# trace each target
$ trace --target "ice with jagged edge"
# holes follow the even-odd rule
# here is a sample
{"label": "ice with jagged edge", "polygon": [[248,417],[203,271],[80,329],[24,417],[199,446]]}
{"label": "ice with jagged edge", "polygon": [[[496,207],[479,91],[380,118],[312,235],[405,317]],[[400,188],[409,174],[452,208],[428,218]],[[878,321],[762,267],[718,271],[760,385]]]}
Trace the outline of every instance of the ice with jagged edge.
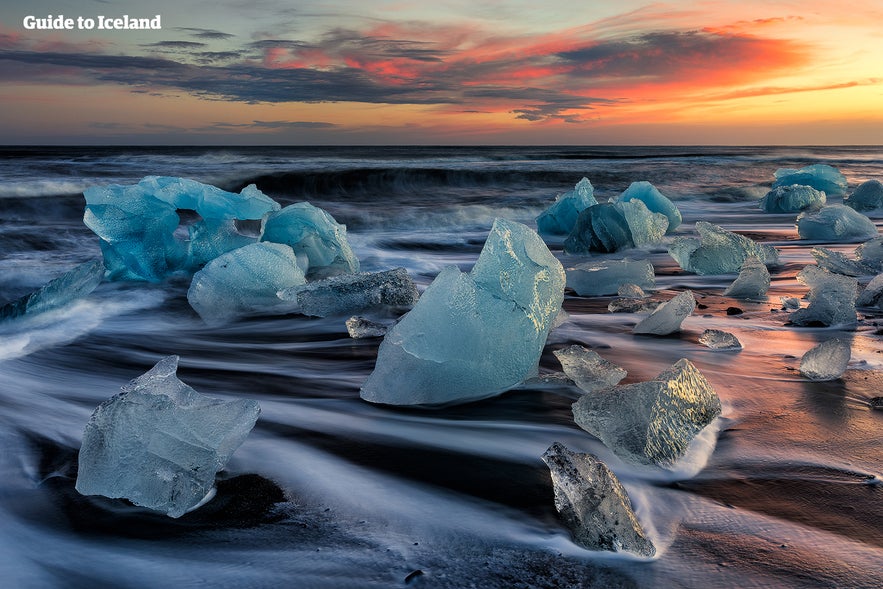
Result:
{"label": "ice with jagged edge", "polygon": [[638,334],[667,335],[680,330],[682,322],[694,311],[696,304],[695,298],[691,290],[686,290],[670,300],[659,305],[651,314],[636,325],[633,329],[633,333]]}
{"label": "ice with jagged edge", "polygon": [[258,220],[269,212],[278,211],[281,207],[276,201],[262,193],[254,184],[248,185],[239,193],[228,192],[212,185],[204,184],[190,179],[175,177],[147,176],[138,185],[154,197],[178,209],[193,210],[205,219],[225,219]]}
{"label": "ice with jagged edge", "polygon": [[373,321],[361,316],[352,316],[346,320],[345,324],[350,337],[354,339],[361,339],[379,337],[383,337],[388,330],[388,326],[384,324]]}
{"label": "ice with jagged edge", "polygon": [[867,241],[859,245],[855,250],[855,258],[868,267],[873,267],[877,273],[883,270],[883,237],[878,236]]}
{"label": "ice with jagged edge", "polygon": [[35,291],[23,296],[0,307],[0,320],[11,319],[27,315],[31,316],[64,306],[73,301],[86,296],[92,292],[104,278],[105,268],[101,260],[93,260],[79,265],[59,276]]}
{"label": "ice with jagged edge", "polygon": [[561,308],[565,282],[564,270],[537,234],[525,225],[497,218],[475,265],[468,274],[455,267],[446,267],[422,294],[414,308],[389,330],[380,346],[374,370],[361,388],[361,398],[372,402],[397,405],[435,405],[470,401],[498,394],[516,385],[535,372],[549,332]]}
{"label": "ice with jagged edge", "polygon": [[883,307],[883,274],[878,274],[865,287],[856,300],[856,305],[860,307]]}
{"label": "ice with jagged edge", "polygon": [[861,184],[849,195],[844,197],[844,204],[858,211],[870,211],[883,208],[883,182],[876,179],[872,179],[866,181]]}
{"label": "ice with jagged edge", "polygon": [[348,314],[370,308],[383,306],[409,308],[417,302],[419,294],[415,284],[404,268],[398,268],[388,271],[345,274],[294,286],[278,292],[279,298],[286,303],[284,306],[287,312],[295,312],[310,316],[321,317],[337,314]]}
{"label": "ice with jagged edge", "polygon": [[796,222],[798,233],[801,239],[834,242],[851,242],[869,239],[878,235],[875,224],[866,216],[847,206],[839,204],[825,206],[815,212],[804,212],[799,215]]}
{"label": "ice with jagged edge", "polygon": [[811,186],[796,184],[778,186],[769,191],[760,201],[759,206],[763,211],[771,213],[790,213],[818,209],[826,204],[826,193],[815,189]]}
{"label": "ice with jagged edge", "polygon": [[628,202],[634,199],[639,200],[645,204],[648,210],[654,213],[660,213],[666,216],[668,220],[667,234],[672,232],[682,223],[682,216],[676,205],[667,197],[660,192],[652,183],[645,181],[640,181],[636,182],[632,182],[628,188],[619,195],[612,198],[610,202],[614,203],[619,202]]}
{"label": "ice with jagged edge", "polygon": [[797,281],[811,288],[806,297],[809,301],[809,305],[792,313],[789,317],[790,322],[796,325],[817,325],[854,324],[856,320],[856,303],[858,283],[855,278],[833,273],[819,267],[810,265],[803,268],[797,275]]}
{"label": "ice with jagged edge", "polygon": [[567,269],[567,286],[572,289],[580,296],[600,296],[616,294],[623,284],[631,283],[643,288],[651,289],[655,288],[655,277],[654,268],[651,262],[647,260],[639,260],[623,259],[621,260],[605,260],[584,262]]}
{"label": "ice with jagged edge", "polygon": [[76,488],[82,495],[100,495],[112,498],[125,498],[135,504],[177,518],[196,507],[213,492],[215,477],[253,428],[260,412],[258,403],[251,400],[224,400],[200,394],[177,378],[178,356],[168,356],[160,361],[149,371],[121,388],[121,392],[98,406],[86,426],[79,454]]}
{"label": "ice with jagged edge", "polygon": [[567,235],[573,230],[580,212],[598,203],[594,196],[594,189],[590,181],[584,177],[575,185],[574,189],[558,196],[555,202],[539,215],[536,220],[538,232],[542,234],[561,235]]}
{"label": "ice with jagged edge", "polygon": [[822,247],[815,247],[810,251],[818,266],[831,272],[855,277],[871,275],[876,273],[877,269],[876,265],[868,264],[859,259],[854,260],[849,258],[842,253]]}
{"label": "ice with jagged edge", "polygon": [[591,252],[613,252],[623,249],[642,246],[657,243],[662,240],[668,227],[668,219],[664,214],[651,212],[641,200],[636,199],[625,202],[595,204],[581,212],[572,231],[564,243],[564,251],[571,254],[583,254]]}
{"label": "ice with jagged edge", "polygon": [[627,376],[626,370],[602,358],[599,354],[580,345],[575,344],[552,352],[561,364],[564,372],[582,391],[589,392],[606,389],[616,385]]}
{"label": "ice with jagged edge", "polygon": [[748,256],[754,256],[766,265],[777,265],[779,261],[777,249],[769,245],[758,243],[744,236],[726,230],[719,226],[703,221],[696,221],[696,229],[700,237],[680,237],[675,239],[669,248],[669,253],[684,270],[702,275],[738,273]]}
{"label": "ice with jagged edge", "polygon": [[721,402],[710,383],[688,359],[682,359],[650,381],[617,386],[605,391],[584,394],[572,406],[575,421],[582,428],[598,438],[619,457],[632,462],[670,467],[683,456],[694,437],[721,413]]}
{"label": "ice with jagged edge", "polygon": [[303,271],[298,265],[298,260],[291,247],[276,243],[260,242],[230,251],[214,259],[194,274],[187,295],[189,303],[205,322],[212,325],[217,325],[244,315],[273,312],[285,303],[278,297],[278,292],[306,283]]}
{"label": "ice with jagged edge", "polygon": [[771,283],[771,277],[766,265],[754,256],[749,256],[744,262],[737,278],[724,290],[723,295],[744,299],[759,299],[764,298]]}
{"label": "ice with jagged edge", "polygon": [[797,184],[810,186],[831,196],[839,196],[845,194],[847,187],[847,180],[836,168],[825,164],[813,164],[800,169],[780,168],[774,173],[775,179],[772,188]]}
{"label": "ice with jagged edge", "polygon": [[711,329],[706,329],[699,337],[699,343],[715,351],[730,351],[741,350],[743,346],[737,337],[731,333],[726,331]]}
{"label": "ice with jagged edge", "polygon": [[840,338],[833,338],[823,342],[806,352],[801,359],[799,371],[802,375],[811,380],[818,381],[828,381],[840,378],[845,371],[851,356],[851,346],[848,340]]}

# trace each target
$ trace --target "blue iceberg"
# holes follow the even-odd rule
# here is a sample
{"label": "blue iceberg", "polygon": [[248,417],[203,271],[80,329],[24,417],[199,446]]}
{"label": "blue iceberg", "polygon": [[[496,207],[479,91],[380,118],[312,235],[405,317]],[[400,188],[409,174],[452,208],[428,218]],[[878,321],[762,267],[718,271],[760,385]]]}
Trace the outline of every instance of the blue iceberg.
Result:
{"label": "blue iceberg", "polygon": [[277,202],[265,195],[252,184],[246,187],[238,194],[190,179],[175,177],[147,176],[137,185],[154,197],[178,209],[194,210],[202,217],[209,219],[230,219],[253,220],[261,219],[264,215],[272,211],[278,211],[281,207]]}
{"label": "blue iceberg", "polygon": [[804,212],[799,215],[796,222],[797,230],[801,239],[833,242],[851,242],[865,240],[877,236],[877,230],[875,224],[866,216],[847,206],[838,204],[826,206],[814,212]]}
{"label": "blue iceberg", "polygon": [[574,189],[558,196],[555,202],[539,215],[536,220],[539,234],[566,235],[570,233],[575,225],[580,212],[598,203],[593,194],[593,186],[587,178],[583,178],[575,185]]}
{"label": "blue iceberg", "polygon": [[646,181],[640,181],[634,182],[622,193],[610,200],[613,202],[628,202],[634,199],[642,201],[651,212],[660,213],[666,216],[668,220],[667,234],[672,232],[682,223],[682,217],[680,212],[676,205],[668,198],[661,193],[654,185]]}
{"label": "blue iceberg", "polygon": [[725,230],[719,226],[703,221],[696,221],[696,229],[700,236],[698,240],[692,237],[680,237],[675,239],[669,248],[669,253],[684,270],[702,275],[724,274],[739,272],[746,259],[752,255],[767,265],[777,265],[779,262],[777,249],[769,245],[758,243],[744,236]]}
{"label": "blue iceberg", "polygon": [[844,197],[844,204],[858,211],[866,211],[875,210],[883,208],[883,182],[876,179],[872,179],[862,183],[855,189],[851,195]]}
{"label": "blue iceberg", "polygon": [[810,186],[796,184],[784,186],[778,186],[767,193],[760,201],[760,208],[766,212],[773,213],[790,213],[818,209],[826,204],[826,194]]}
{"label": "blue iceberg", "polygon": [[625,259],[619,260],[588,261],[567,269],[567,286],[571,288],[580,296],[601,296],[617,294],[621,286],[625,284],[634,284],[641,288],[651,289],[655,288],[655,277],[653,264],[647,260],[636,260]]}
{"label": "blue iceberg", "polygon": [[33,315],[61,307],[73,301],[86,296],[91,293],[104,278],[105,268],[101,260],[94,260],[79,265],[49,282],[37,290],[16,300],[0,306],[0,320],[11,319],[27,315]]}
{"label": "blue iceberg", "polygon": [[234,219],[203,219],[190,226],[188,230],[189,236],[187,255],[187,264],[189,269],[196,270],[200,268],[210,261],[225,253],[258,242],[257,237],[250,237],[239,232]]}
{"label": "blue iceberg", "polygon": [[605,203],[594,205],[581,212],[573,230],[564,243],[564,251],[571,254],[582,254],[592,252],[613,252],[623,249],[657,243],[662,239],[668,228],[668,219],[664,214],[651,212],[641,200],[632,200],[627,202]]}
{"label": "blue iceberg", "polygon": [[810,186],[831,196],[837,196],[842,195],[846,192],[847,186],[846,178],[834,167],[823,164],[814,164],[800,169],[780,168],[774,173],[775,179],[771,188],[796,184]]}

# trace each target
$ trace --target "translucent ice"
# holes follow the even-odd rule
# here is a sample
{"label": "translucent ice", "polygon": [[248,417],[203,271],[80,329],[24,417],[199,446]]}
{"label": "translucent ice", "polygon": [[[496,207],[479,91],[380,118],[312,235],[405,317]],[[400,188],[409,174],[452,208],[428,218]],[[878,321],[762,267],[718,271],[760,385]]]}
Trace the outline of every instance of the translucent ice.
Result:
{"label": "translucent ice", "polygon": [[810,186],[831,196],[838,196],[844,194],[847,188],[846,178],[834,167],[823,164],[814,164],[800,169],[780,168],[775,173],[775,180],[772,188],[796,184]]}
{"label": "translucent ice", "polygon": [[636,325],[633,329],[633,333],[640,334],[667,335],[680,330],[682,322],[695,310],[696,301],[692,291],[686,290],[670,300],[658,306],[651,314]]}
{"label": "translucent ice", "polygon": [[872,279],[858,297],[856,301],[856,305],[862,307],[881,307],[883,303],[883,274],[879,274]]}
{"label": "translucent ice", "polygon": [[712,350],[738,350],[742,349],[742,345],[736,336],[731,333],[724,331],[712,329],[707,329],[699,336],[699,342]]}
{"label": "translucent ice", "polygon": [[781,296],[780,300],[782,304],[782,308],[786,310],[795,310],[800,308],[801,304],[799,298],[793,297]]}
{"label": "translucent ice", "polygon": [[778,265],[778,254],[775,248],[769,245],[758,243],[744,236],[733,233],[713,224],[703,221],[696,221],[696,229],[701,238],[683,237],[676,238],[668,250],[670,254],[684,270],[704,275],[734,273],[739,271],[748,256],[754,256],[767,265]]}
{"label": "translucent ice", "polygon": [[791,185],[778,186],[767,193],[760,201],[760,208],[766,212],[775,213],[787,213],[818,209],[826,203],[826,194],[810,186],[795,184]]}
{"label": "translucent ice", "polygon": [[653,556],[656,551],[652,542],[648,539],[635,515],[626,491],[613,472],[594,455],[585,453],[574,453],[556,441],[541,457],[549,467],[553,484],[556,509],[572,533],[575,543],[590,550],[626,551],[647,557]]}
{"label": "translucent ice", "polygon": [[351,338],[356,339],[379,337],[384,336],[389,329],[386,325],[372,321],[360,316],[353,316],[346,320],[345,324],[348,332]]}
{"label": "translucent ice", "polygon": [[261,241],[265,241],[289,245],[298,256],[305,255],[309,261],[309,267],[305,272],[310,279],[327,277],[337,274],[358,272],[360,265],[347,240],[345,226],[338,223],[329,213],[306,202],[300,202],[286,207],[280,211],[272,213],[268,216],[264,224]]}
{"label": "translucent ice", "polygon": [[219,324],[242,315],[269,312],[283,303],[276,294],[280,291],[305,283],[305,277],[290,246],[273,243],[255,243],[229,252],[214,259],[194,275],[187,296],[189,302],[206,323]]}
{"label": "translucent ice", "polygon": [[504,391],[519,383],[535,371],[548,334],[561,306],[565,281],[564,270],[536,233],[524,225],[497,218],[473,270],[466,275],[454,267],[445,268],[423,293],[414,308],[388,331],[379,349],[375,369],[361,388],[361,398],[373,402],[400,405],[464,402],[490,396]]}
{"label": "translucent ice", "polygon": [[622,368],[600,357],[597,353],[579,345],[572,345],[567,348],[557,350],[553,352],[561,364],[564,372],[582,390],[588,392],[610,388],[627,376],[627,372]]}
{"label": "translucent ice", "polygon": [[748,299],[756,299],[764,297],[770,286],[771,281],[769,272],[764,264],[754,256],[749,256],[743,264],[738,276],[732,284],[724,291],[723,295],[739,298]]}
{"label": "translucent ice", "polygon": [[305,315],[323,317],[335,314],[347,314],[377,306],[410,307],[416,303],[419,295],[416,286],[404,268],[398,268],[393,270],[371,273],[344,274],[291,287],[277,293],[280,299],[291,304],[286,306],[286,312],[297,312]]}
{"label": "translucent ice", "polygon": [[838,204],[826,206],[814,212],[804,212],[799,215],[796,222],[798,233],[802,239],[835,242],[848,242],[868,239],[877,236],[877,230],[873,222],[866,216],[849,207]]}
{"label": "translucent ice", "polygon": [[99,405],[86,426],[80,451],[76,488],[81,494],[125,498],[137,505],[161,512],[176,518],[199,505],[213,489],[216,474],[226,463],[254,426],[260,411],[257,402],[248,400],[225,401],[200,394],[176,377],[178,356],[168,356],[149,371],[122,388],[120,393]]}
{"label": "translucent ice", "polygon": [[819,325],[851,324],[856,322],[856,315],[855,306],[858,282],[855,278],[833,273],[816,266],[806,266],[797,274],[797,280],[810,288],[807,298],[810,302],[806,308],[798,309],[789,316],[791,323],[798,325]]}
{"label": "translucent ice", "polygon": [[878,271],[883,271],[883,237],[876,237],[859,245],[855,251],[855,257],[864,264],[874,268]]}
{"label": "translucent ice", "polygon": [[800,367],[800,373],[811,380],[818,381],[827,381],[839,378],[846,369],[851,355],[851,346],[847,340],[835,338],[821,343],[805,353],[801,360]]}
{"label": "translucent ice", "polygon": [[596,204],[597,200],[593,196],[593,187],[587,178],[583,178],[575,185],[574,189],[558,196],[555,202],[538,216],[536,220],[539,233],[559,235],[566,235],[570,233],[575,225],[580,212]]}
{"label": "translucent ice", "polygon": [[272,199],[265,195],[252,184],[243,189],[239,194],[226,191],[216,187],[185,178],[171,177],[147,176],[138,185],[154,197],[171,205],[176,209],[195,210],[201,217],[209,219],[260,219],[267,213],[280,210],[280,205]]}
{"label": "translucent ice", "polygon": [[681,224],[682,218],[680,211],[674,203],[649,182],[645,181],[634,182],[622,193],[610,200],[613,202],[626,202],[636,199],[642,201],[651,212],[660,213],[666,216],[668,220],[668,225],[667,232],[671,232]]}
{"label": "translucent ice", "polygon": [[844,197],[844,204],[858,211],[868,211],[883,208],[883,182],[876,179],[872,179],[862,183],[855,189],[851,195]]}
{"label": "translucent ice", "polygon": [[572,407],[575,420],[580,427],[597,437],[620,457],[638,463],[671,466],[683,455],[692,439],[721,413],[720,400],[707,380],[689,360],[682,359],[651,381],[617,386],[607,391],[583,394]]}
{"label": "translucent ice", "polygon": [[831,272],[855,277],[875,274],[876,266],[867,264],[860,260],[853,260],[847,257],[843,254],[823,247],[814,247],[811,251],[812,256],[815,258],[817,265]]}
{"label": "translucent ice", "polygon": [[646,260],[636,260],[625,259],[621,260],[608,260],[584,262],[567,269],[567,286],[571,288],[580,296],[600,296],[616,294],[622,284],[631,283],[643,288],[651,289],[655,287],[655,277],[653,264]]}
{"label": "translucent ice", "polygon": [[100,260],[94,260],[79,265],[49,282],[37,290],[16,300],[0,306],[0,320],[9,319],[26,315],[33,315],[64,306],[75,300],[86,296],[94,290],[104,277],[105,269]]}
{"label": "translucent ice", "polygon": [[580,213],[573,230],[564,243],[564,249],[567,253],[578,254],[594,251],[601,252],[613,252],[622,249],[656,243],[662,239],[668,227],[668,219],[663,214],[651,212],[641,200],[633,200],[628,202],[606,203],[594,205]]}
{"label": "translucent ice", "polygon": [[640,285],[633,283],[621,284],[616,294],[625,298],[636,298],[640,299],[645,298],[648,296]]}
{"label": "translucent ice", "polygon": [[197,270],[211,260],[229,251],[257,242],[257,238],[244,235],[237,230],[234,219],[202,219],[189,227],[189,234],[187,264],[191,270]]}

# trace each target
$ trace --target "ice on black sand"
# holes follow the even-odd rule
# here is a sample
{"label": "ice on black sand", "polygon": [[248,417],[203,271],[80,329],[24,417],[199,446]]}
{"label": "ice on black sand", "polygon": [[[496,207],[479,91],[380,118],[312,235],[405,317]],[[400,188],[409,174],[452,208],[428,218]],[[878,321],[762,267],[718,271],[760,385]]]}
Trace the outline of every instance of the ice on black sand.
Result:
{"label": "ice on black sand", "polygon": [[680,330],[682,322],[694,311],[696,304],[695,298],[691,290],[686,290],[670,300],[659,305],[651,314],[636,325],[633,329],[633,333],[638,334],[667,335]]}
{"label": "ice on black sand", "polygon": [[834,338],[825,341],[806,352],[801,359],[799,371],[802,375],[811,380],[818,381],[825,381],[837,379],[843,374],[846,369],[851,356],[851,346],[848,340],[838,338]]}
{"label": "ice on black sand", "polygon": [[579,388],[586,392],[590,392],[610,388],[627,376],[626,370],[604,359],[595,352],[579,345],[572,345],[567,348],[561,349],[553,352],[561,364],[565,374],[576,383]]}

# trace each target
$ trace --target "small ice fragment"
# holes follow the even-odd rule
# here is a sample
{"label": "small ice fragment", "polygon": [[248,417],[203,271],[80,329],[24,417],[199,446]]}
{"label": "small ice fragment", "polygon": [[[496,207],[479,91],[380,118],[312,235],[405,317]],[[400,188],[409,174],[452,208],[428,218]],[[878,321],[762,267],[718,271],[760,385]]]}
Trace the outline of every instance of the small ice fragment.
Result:
{"label": "small ice fragment", "polygon": [[855,189],[851,195],[844,197],[844,204],[858,211],[868,211],[883,208],[883,182],[876,179],[872,179],[862,183]]}
{"label": "small ice fragment", "polygon": [[595,352],[579,345],[572,345],[567,348],[557,350],[553,352],[561,364],[565,374],[574,381],[577,386],[584,391],[589,392],[607,389],[619,383],[628,374],[624,369],[602,358]]}
{"label": "small ice fragment", "polygon": [[609,390],[584,394],[572,406],[575,421],[582,428],[598,438],[619,457],[638,463],[670,466],[683,456],[691,440],[721,413],[720,400],[710,384],[689,360],[682,359],[650,381],[617,386]]}
{"label": "small ice fragment", "polygon": [[757,299],[765,297],[766,293],[770,286],[771,281],[769,272],[764,264],[754,256],[749,256],[743,264],[738,276],[730,286],[724,291],[723,295],[737,298],[748,299]]}
{"label": "small ice fragment", "polygon": [[612,300],[608,305],[608,311],[612,313],[622,312],[631,313],[651,312],[658,308],[661,303],[657,301],[652,301],[645,299],[639,299],[627,297],[620,297]]}
{"label": "small ice fragment", "polygon": [[782,308],[786,310],[795,310],[800,308],[801,304],[799,299],[795,297],[781,296],[780,300],[782,304]]}
{"label": "small ice fragment", "polygon": [[628,202],[634,199],[642,201],[646,206],[648,210],[654,213],[660,213],[666,216],[668,220],[667,234],[672,232],[682,223],[682,217],[680,212],[676,205],[668,198],[661,193],[652,183],[645,181],[639,181],[637,182],[632,182],[628,188],[621,194],[612,198],[610,202]]}
{"label": "small ice fragment", "polygon": [[27,315],[33,315],[64,306],[73,301],[86,296],[94,290],[104,277],[105,268],[101,260],[93,260],[79,265],[49,282],[37,290],[16,300],[0,306],[0,320],[10,319]]}
{"label": "small ice fragment", "polygon": [[680,330],[682,322],[695,310],[696,301],[692,291],[686,290],[670,300],[659,305],[651,314],[636,325],[633,329],[633,333],[640,334],[667,335]]}
{"label": "small ice fragment", "polygon": [[647,260],[636,260],[625,259],[619,260],[592,261],[581,263],[567,270],[567,286],[571,288],[580,296],[600,296],[616,294],[623,284],[631,283],[640,287],[651,289],[655,287],[655,277],[653,264]]}
{"label": "small ice fragment", "polygon": [[778,186],[767,193],[761,200],[759,206],[763,211],[771,213],[786,213],[799,212],[805,210],[814,210],[826,205],[826,194],[810,186],[795,184],[786,186]]}
{"label": "small ice fragment", "polygon": [[832,273],[817,266],[810,265],[803,268],[797,275],[797,281],[811,288],[806,298],[811,302],[807,307],[793,312],[789,317],[790,322],[796,325],[817,325],[852,324],[856,322],[856,314],[855,307],[858,284],[855,278]]}
{"label": "small ice fragment", "polygon": [[883,274],[877,274],[867,285],[856,300],[856,306],[863,307],[880,307],[883,302]]}
{"label": "small ice fragment", "polygon": [[869,267],[873,267],[878,272],[883,271],[883,237],[876,237],[857,246],[855,253],[856,259]]}
{"label": "small ice fragment", "polygon": [[702,275],[735,273],[739,272],[747,257],[754,256],[766,265],[777,265],[779,262],[777,249],[769,245],[758,243],[744,236],[725,230],[719,226],[703,221],[696,221],[696,229],[701,238],[683,237],[676,238],[668,249],[669,253],[684,270]]}
{"label": "small ice fragment", "polygon": [[388,329],[386,325],[372,321],[360,316],[354,316],[347,319],[345,323],[349,334],[351,338],[356,339],[383,337],[386,333]]}
{"label": "small ice fragment", "polygon": [[573,452],[557,442],[551,445],[541,457],[549,467],[553,484],[556,508],[565,523],[572,532],[575,543],[590,550],[625,551],[652,558],[656,551],[637,519],[626,491],[613,472],[593,454]]}
{"label": "small ice fragment", "polygon": [[834,380],[840,377],[846,369],[851,355],[851,345],[846,339],[834,338],[825,341],[806,352],[802,357],[799,370],[802,375],[811,380],[818,381]]}
{"label": "small ice fragment", "polygon": [[640,285],[632,283],[627,283],[625,284],[621,284],[617,291],[617,295],[624,298],[633,298],[640,299],[645,298],[648,296]]}
{"label": "small ice fragment", "polygon": [[257,402],[249,400],[228,401],[202,395],[176,377],[178,356],[169,356],[159,361],[151,370],[121,388],[121,392],[98,406],[86,426],[79,455],[76,489],[83,495],[101,495],[113,498],[125,498],[136,504],[177,518],[198,505],[213,489],[216,473],[221,470],[254,426],[260,412]]}
{"label": "small ice fragment", "polygon": [[866,216],[849,207],[840,204],[824,206],[817,211],[801,213],[797,218],[796,222],[798,233],[801,239],[835,242],[850,242],[864,240],[877,236],[877,229],[873,222]]}
{"label": "small ice fragment", "polygon": [[822,247],[814,247],[811,251],[812,256],[814,257],[818,266],[831,272],[855,277],[876,274],[876,269],[860,260],[854,260],[847,258],[844,254]]}
{"label": "small ice fragment", "polygon": [[831,196],[838,196],[844,194],[847,188],[846,178],[835,168],[829,165],[821,164],[813,164],[797,170],[788,168],[780,168],[775,173],[775,180],[772,188],[796,184],[810,186]]}
{"label": "small ice fragment", "polygon": [[712,329],[707,329],[699,336],[699,342],[712,350],[717,350],[721,351],[728,350],[741,350],[743,346],[736,336],[731,333],[725,331]]}
{"label": "small ice fragment", "polygon": [[640,199],[626,202],[596,204],[581,212],[572,231],[564,243],[564,251],[571,254],[582,254],[592,252],[613,252],[623,249],[657,243],[663,238],[668,226],[668,219],[662,213],[652,213]]}
{"label": "small ice fragment", "polygon": [[593,194],[593,187],[587,178],[583,178],[575,185],[574,189],[558,196],[555,202],[539,215],[536,220],[538,232],[542,234],[563,235],[569,234],[575,225],[580,212],[598,203]]}
{"label": "small ice fragment", "polygon": [[374,307],[381,306],[409,308],[415,304],[419,295],[416,286],[404,268],[397,268],[389,271],[367,273],[344,274],[291,287],[277,293],[280,299],[289,303],[285,308],[287,312],[295,312],[310,316],[321,317],[337,314],[347,314]]}

